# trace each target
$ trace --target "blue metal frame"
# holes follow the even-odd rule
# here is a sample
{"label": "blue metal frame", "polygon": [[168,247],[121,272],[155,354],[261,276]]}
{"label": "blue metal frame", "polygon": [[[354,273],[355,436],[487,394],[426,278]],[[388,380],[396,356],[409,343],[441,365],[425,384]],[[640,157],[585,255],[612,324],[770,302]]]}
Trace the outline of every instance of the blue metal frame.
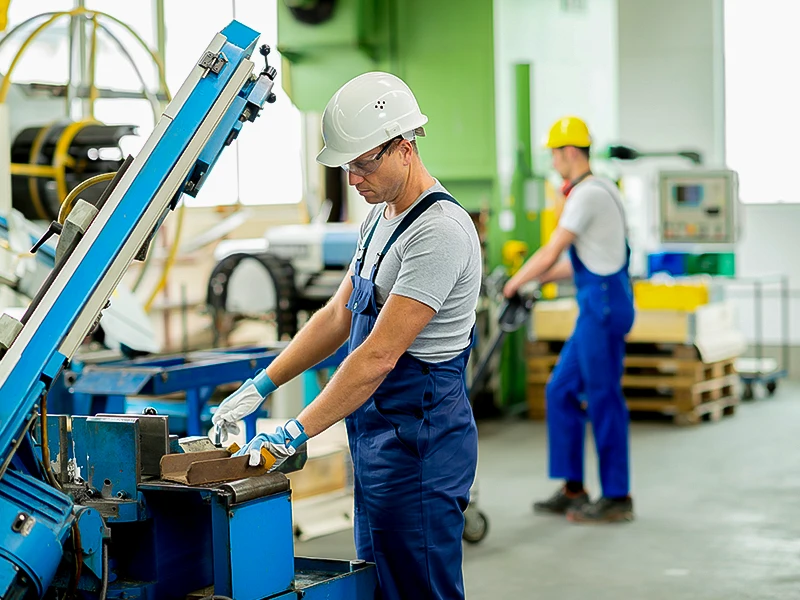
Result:
{"label": "blue metal frame", "polygon": [[[246,348],[209,350],[185,354],[135,359],[82,367],[68,391],[74,397],[70,414],[122,413],[130,411],[130,402],[127,397],[136,395],[137,409],[144,401],[158,409],[159,413],[186,419],[185,433],[190,436],[205,434],[203,423],[210,420],[209,400],[217,386],[244,381],[258,371],[267,368],[278,355],[280,351],[266,347],[250,347]],[[311,371],[337,367],[347,357],[344,345],[332,356],[313,367]],[[181,410],[175,413],[174,402],[158,403],[158,397],[185,392],[186,398]],[[256,412],[245,419],[247,439],[256,435],[256,420],[266,413]],[[139,400],[143,396],[152,398],[145,401]]]}

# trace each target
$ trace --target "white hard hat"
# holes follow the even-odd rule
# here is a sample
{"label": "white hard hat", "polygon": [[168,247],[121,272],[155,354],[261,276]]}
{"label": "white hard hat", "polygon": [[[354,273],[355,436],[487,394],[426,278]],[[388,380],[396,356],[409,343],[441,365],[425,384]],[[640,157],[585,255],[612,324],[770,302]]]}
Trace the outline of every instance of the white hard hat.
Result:
{"label": "white hard hat", "polygon": [[370,72],[354,78],[339,89],[328,103],[322,117],[322,134],[325,145],[317,157],[317,162],[330,167],[339,167],[353,160],[368,151],[402,134],[408,139],[413,139],[415,135],[425,135],[421,129],[428,119],[421,112],[413,93],[401,79],[391,74],[382,72]]}

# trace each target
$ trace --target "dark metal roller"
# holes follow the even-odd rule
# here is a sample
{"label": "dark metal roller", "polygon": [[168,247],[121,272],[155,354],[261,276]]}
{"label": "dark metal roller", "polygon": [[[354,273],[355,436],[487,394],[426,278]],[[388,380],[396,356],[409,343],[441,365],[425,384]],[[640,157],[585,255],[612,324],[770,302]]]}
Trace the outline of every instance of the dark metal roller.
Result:
{"label": "dark metal roller", "polygon": [[220,485],[219,488],[231,494],[232,496],[232,503],[236,504],[259,498],[266,497],[290,490],[290,484],[288,478],[282,473],[278,472],[274,472],[264,475],[240,480]]}

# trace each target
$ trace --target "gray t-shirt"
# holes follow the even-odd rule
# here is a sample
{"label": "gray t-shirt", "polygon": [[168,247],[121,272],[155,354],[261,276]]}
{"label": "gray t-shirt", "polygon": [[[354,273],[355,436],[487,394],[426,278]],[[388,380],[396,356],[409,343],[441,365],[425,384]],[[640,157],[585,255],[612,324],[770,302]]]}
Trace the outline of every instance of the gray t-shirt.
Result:
{"label": "gray t-shirt", "polygon": [[[409,353],[420,360],[436,363],[454,358],[469,346],[482,275],[481,250],[476,229],[468,213],[454,202],[440,201],[430,207],[398,238],[382,261],[376,277],[377,299],[379,307],[383,305],[390,294],[412,298],[432,308],[437,312],[408,349]],[[361,276],[368,278],[376,257],[409,210],[431,192],[446,192],[445,188],[438,182],[427,190],[403,213],[391,219],[384,218],[385,203],[375,206],[362,224],[359,242],[360,248],[376,221],[380,219],[364,259]],[[355,258],[350,267],[355,273]]]}

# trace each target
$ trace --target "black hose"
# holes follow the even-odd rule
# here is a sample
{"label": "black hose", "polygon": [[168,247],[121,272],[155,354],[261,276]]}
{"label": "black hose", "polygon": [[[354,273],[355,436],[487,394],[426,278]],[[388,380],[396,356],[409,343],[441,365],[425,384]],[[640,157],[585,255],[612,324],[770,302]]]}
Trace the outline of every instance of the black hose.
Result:
{"label": "black hose", "polygon": [[98,597],[99,600],[106,600],[108,591],[109,579],[109,568],[108,545],[108,540],[104,540],[102,546],[102,561],[103,565],[100,591]]}

